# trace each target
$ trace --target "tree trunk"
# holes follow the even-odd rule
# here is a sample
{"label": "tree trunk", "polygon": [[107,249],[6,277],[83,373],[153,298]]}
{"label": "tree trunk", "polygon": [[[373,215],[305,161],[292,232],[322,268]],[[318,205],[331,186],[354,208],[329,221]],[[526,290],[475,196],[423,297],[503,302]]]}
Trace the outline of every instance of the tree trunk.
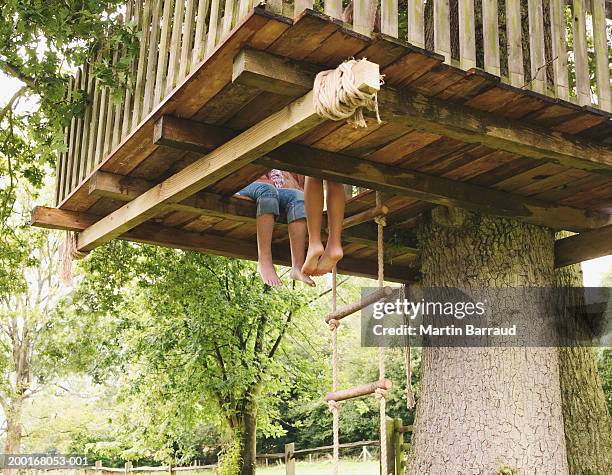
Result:
{"label": "tree trunk", "polygon": [[[561,407],[558,349],[553,348],[424,348],[422,358],[421,393],[417,409],[413,448],[408,474],[524,473],[553,474],[559,475],[568,473]],[[422,256],[423,286],[482,288],[503,288],[553,285],[553,235],[550,230],[509,219],[488,217],[455,209],[436,208],[430,219],[420,225],[419,234]],[[535,320],[551,313],[551,307],[534,308],[532,304],[514,318],[537,331]],[[515,307],[514,302],[496,302],[493,312],[503,312]]]}
{"label": "tree trunk", "polygon": [[[569,470],[570,475],[597,474],[610,473],[612,465],[612,424],[596,363],[596,356],[592,348],[576,346],[560,348],[560,367],[562,403]],[[583,282],[580,264],[557,269],[555,275],[557,287],[581,287]]]}
{"label": "tree trunk", "polygon": [[7,454],[19,454],[21,449],[22,430],[22,426],[21,422],[22,416],[23,401],[19,400],[13,400],[9,402],[9,407],[5,408],[6,426],[6,439],[4,453]]}
{"label": "tree trunk", "polygon": [[258,404],[261,393],[261,384],[257,384],[256,388],[252,392],[249,396],[249,401],[246,405],[241,417],[240,440],[240,454],[241,464],[240,475],[254,475],[256,471],[256,442],[257,422]]}

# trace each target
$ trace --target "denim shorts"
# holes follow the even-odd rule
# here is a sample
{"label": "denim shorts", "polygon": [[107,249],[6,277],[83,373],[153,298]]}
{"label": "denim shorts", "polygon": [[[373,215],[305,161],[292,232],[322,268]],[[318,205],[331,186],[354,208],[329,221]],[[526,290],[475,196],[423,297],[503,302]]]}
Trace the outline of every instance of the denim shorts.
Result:
{"label": "denim shorts", "polygon": [[291,188],[277,188],[272,184],[264,182],[253,182],[241,190],[237,193],[250,198],[257,202],[257,216],[265,214],[273,214],[278,217],[282,208],[286,211],[287,223],[306,218],[303,191]]}

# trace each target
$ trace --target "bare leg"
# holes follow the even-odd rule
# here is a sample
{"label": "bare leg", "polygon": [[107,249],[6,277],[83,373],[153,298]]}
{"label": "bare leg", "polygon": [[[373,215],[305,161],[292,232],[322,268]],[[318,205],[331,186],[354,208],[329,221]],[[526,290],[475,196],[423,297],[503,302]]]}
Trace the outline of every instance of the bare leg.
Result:
{"label": "bare leg", "polygon": [[302,270],[305,275],[313,275],[317,268],[319,258],[323,253],[324,249],[321,239],[321,229],[324,197],[322,180],[310,177],[306,177],[304,190],[308,232],[309,237],[308,250]]}
{"label": "bare leg", "polygon": [[345,196],[343,184],[339,183],[327,181],[327,211],[329,234],[325,250],[319,261],[314,275],[323,275],[331,271],[338,261],[342,259],[343,255],[343,251],[341,241],[345,204]]}
{"label": "bare leg", "polygon": [[280,287],[282,283],[275,270],[273,263],[271,247],[274,224],[274,214],[262,214],[256,218],[258,254],[258,271],[263,281],[268,285],[275,287]]}
{"label": "bare leg", "polygon": [[293,280],[298,280],[303,282],[310,286],[314,286],[315,284],[313,280],[302,272],[302,266],[304,265],[305,257],[306,235],[306,221],[303,219],[299,219],[292,222],[288,225],[288,231],[290,242],[292,265],[290,275]]}

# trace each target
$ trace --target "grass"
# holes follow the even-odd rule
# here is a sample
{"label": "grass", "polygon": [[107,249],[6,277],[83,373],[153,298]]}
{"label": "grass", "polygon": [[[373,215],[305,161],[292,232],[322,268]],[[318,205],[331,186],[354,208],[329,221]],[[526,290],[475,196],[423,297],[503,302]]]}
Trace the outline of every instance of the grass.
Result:
{"label": "grass", "polygon": [[[379,466],[378,461],[369,461],[365,462],[352,460],[341,460],[340,467],[340,474],[363,475],[378,475],[379,471]],[[332,465],[331,461],[324,461],[309,463],[306,461],[298,461],[296,468],[296,475],[329,475],[332,469]],[[285,466],[263,467],[257,469],[257,475],[285,475]]]}
{"label": "grass", "polygon": [[[351,459],[345,459],[340,461],[340,474],[363,475],[378,475],[379,471],[379,465],[377,460],[373,460],[364,462]],[[330,475],[332,466],[331,461],[321,461],[310,463],[298,460],[296,467],[296,475]],[[280,465],[270,463],[270,467],[262,467],[260,465],[257,469],[257,475],[286,475],[284,464]],[[198,472],[199,475],[211,475],[214,473],[212,472]]]}

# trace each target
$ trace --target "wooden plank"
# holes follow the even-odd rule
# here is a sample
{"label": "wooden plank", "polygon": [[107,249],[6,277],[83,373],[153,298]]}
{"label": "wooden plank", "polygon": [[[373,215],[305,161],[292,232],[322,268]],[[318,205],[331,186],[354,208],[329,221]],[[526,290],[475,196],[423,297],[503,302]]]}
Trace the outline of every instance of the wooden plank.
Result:
{"label": "wooden plank", "polygon": [[498,0],[482,0],[483,30],[484,64],[485,71],[496,76],[500,76],[500,49],[499,36],[498,13]]}
{"label": "wooden plank", "polygon": [[94,155],[95,159],[93,163],[94,168],[98,163],[105,158],[104,153],[105,144],[104,141],[106,136],[107,116],[109,101],[108,93],[109,93],[108,87],[102,86],[101,81],[96,85],[100,89],[98,110],[97,123],[98,123],[95,140],[96,145],[95,146]]}
{"label": "wooden plank", "polygon": [[182,27],[182,34],[183,40],[181,44],[181,49],[179,73],[179,81],[186,77],[192,70],[196,63],[192,63],[190,60],[192,55],[193,41],[193,34],[194,16],[195,12],[194,7],[194,0],[190,0],[186,3],[186,7],[184,21]]}
{"label": "wooden plank", "polygon": [[[277,113],[264,120],[150,190],[80,234],[78,240],[78,249],[88,250],[111,240],[155,215],[165,203],[178,202],[235,171],[276,147],[298,136],[325,120],[316,114],[311,91],[303,97],[293,102]],[[379,89],[379,65],[362,60],[353,70],[357,87],[363,91],[373,92]]]}
{"label": "wooden plank", "polygon": [[521,13],[521,0],[506,0],[506,27],[508,58],[508,68],[510,84],[517,87],[524,87],[524,82],[523,57],[522,46]]}
{"label": "wooden plank", "polygon": [[565,4],[564,0],[550,0],[551,28],[552,55],[553,57],[553,80],[556,94],[558,98],[565,100],[569,100],[569,87],[567,54],[566,31],[565,27],[564,8]]}
{"label": "wooden plank", "polygon": [[140,27],[139,31],[141,32],[139,55],[137,61],[136,79],[135,84],[133,113],[131,121],[133,129],[138,124],[143,116],[143,104],[144,90],[146,79],[146,71],[147,53],[150,47],[150,34],[151,12],[151,8],[153,0],[144,0],[144,6],[141,18]]}
{"label": "wooden plank", "polygon": [[[121,235],[119,239],[179,249],[191,250],[224,256],[253,260],[257,260],[257,248],[255,240],[246,241],[229,238],[221,235],[203,234],[199,232],[192,232],[145,223]],[[93,225],[102,218],[98,215],[38,206],[32,212],[31,225],[49,229],[65,229],[73,231],[82,231]],[[345,256],[338,265],[339,273],[374,278],[376,271],[376,262],[372,260],[354,259]],[[414,267],[402,266],[386,263],[385,268],[385,274],[386,280],[394,282],[415,282],[420,276],[418,271]],[[287,246],[273,245],[273,254],[276,264],[287,266],[291,265],[289,250]]]}
{"label": "wooden plank", "polygon": [[312,9],[313,7],[313,0],[294,0],[294,17],[297,17],[296,18],[302,14],[306,9]]}
{"label": "wooden plank", "polygon": [[343,11],[342,2],[341,0],[324,0],[324,13],[330,17],[338,19],[342,19],[342,15]]}
{"label": "wooden plank", "polygon": [[305,66],[291,60],[265,52],[249,49],[243,49],[236,57],[233,65],[232,82],[274,93],[296,97],[312,89],[313,81],[320,68]]}
{"label": "wooden plank", "polygon": [[591,104],[590,82],[588,62],[586,27],[586,9],[584,0],[573,0],[573,51],[575,71],[576,89],[578,104],[582,106]]}
{"label": "wooden plank", "polygon": [[142,116],[146,116],[156,104],[154,101],[154,92],[157,66],[159,55],[159,49],[158,41],[160,33],[160,20],[162,12],[162,0],[150,0],[153,2],[152,11],[152,16],[148,46],[147,64],[145,78]]}
{"label": "wooden plank", "polygon": [[206,52],[205,57],[211,55],[214,50],[216,45],[216,41],[218,24],[220,9],[221,0],[211,0],[211,8],[209,20],[208,25],[208,31],[206,47]]}
{"label": "wooden plank", "polygon": [[555,243],[555,267],[562,267],[592,259],[605,256],[612,254],[612,224],[604,227],[557,240]]}
{"label": "wooden plank", "polygon": [[206,39],[207,25],[206,18],[210,1],[208,0],[199,0],[198,5],[195,28],[195,35],[193,52],[192,63],[194,65],[198,64],[203,59],[205,52]]}
{"label": "wooden plank", "polygon": [[425,42],[424,29],[424,4],[423,0],[408,0],[407,10],[408,12],[407,35],[408,42],[422,48]]}
{"label": "wooden plank", "polygon": [[[64,179],[64,197],[70,190],[68,187],[72,179],[71,174],[75,162],[79,161],[78,152],[78,144],[80,140],[78,124],[78,118],[75,117],[71,119],[70,128],[68,129],[67,144],[68,148],[65,154],[65,161],[63,173],[65,174]],[[70,86],[70,93],[71,99],[73,99],[77,90],[80,86],[81,78],[80,68],[76,73],[75,77]]]}
{"label": "wooden plank", "polygon": [[[129,87],[126,88],[123,104],[123,114],[119,143],[125,138],[131,129],[131,119],[133,115],[132,104],[133,106],[132,88],[135,84],[134,79],[136,78],[137,66],[137,58],[130,67],[130,80]],[[137,27],[140,23],[142,8],[142,0],[134,0],[133,2],[129,2],[127,12],[128,10],[127,18],[134,22]]]}
{"label": "wooden plank", "polygon": [[[66,150],[59,153],[58,152],[56,164],[56,180],[55,203],[60,203],[64,196],[65,196],[64,187],[68,173],[67,170],[70,169],[69,160],[69,156],[71,152],[70,139],[72,123],[64,128],[64,146]],[[64,91],[64,99],[69,101],[74,87],[74,83],[77,82],[76,78],[69,77],[68,83]],[[77,76],[78,78],[79,71],[77,71]],[[71,122],[75,120],[74,117]]]}
{"label": "wooden plank", "polygon": [[610,59],[608,45],[606,35],[606,16],[604,0],[592,0],[592,12],[593,34],[595,57],[598,105],[600,109],[610,112],[612,108],[610,82]]}
{"label": "wooden plank", "polygon": [[[109,153],[119,144],[121,137],[121,130],[123,115],[123,108],[124,102],[120,100],[115,101],[110,100],[112,104],[114,101],[113,107],[113,114],[112,135],[111,135],[108,149],[105,155]],[[121,59],[121,53],[118,53],[117,60]],[[128,3],[129,6],[131,3]],[[130,88],[126,88],[126,90]]]}
{"label": "wooden plank", "polygon": [[435,52],[444,56],[444,61],[446,64],[450,64],[451,58],[450,23],[449,8],[449,0],[434,0],[434,46]]}
{"label": "wooden plank", "polygon": [[531,88],[535,91],[544,94],[546,89],[546,59],[545,54],[544,31],[542,0],[528,0],[528,12],[530,39],[530,55],[531,77]]}
{"label": "wooden plank", "polygon": [[172,19],[172,37],[170,41],[170,57],[168,60],[168,76],[166,80],[166,94],[170,93],[178,81],[181,53],[181,33],[183,29],[183,20],[185,17],[185,2],[179,0],[174,7],[174,16]]}
{"label": "wooden plank", "polygon": [[358,33],[367,36],[369,36],[373,30],[376,15],[377,3],[375,0],[353,0],[353,29]]}
{"label": "wooden plank", "polygon": [[87,156],[86,173],[88,173],[92,170],[96,163],[97,137],[98,137],[97,133],[100,123],[99,124],[100,106],[100,81],[95,77],[92,82],[93,96],[91,109]]}
{"label": "wooden plank", "polygon": [[381,33],[388,35],[395,38],[399,38],[398,13],[398,0],[381,0]]}
{"label": "wooden plank", "polygon": [[234,22],[235,24],[235,19],[234,6],[235,0],[226,0],[224,7],[224,13],[221,34],[219,41],[220,43],[226,37],[231,30]]}
{"label": "wooden plank", "polygon": [[458,0],[459,20],[459,39],[460,67],[465,70],[468,70],[476,67],[476,52],[475,29],[474,0]]}
{"label": "wooden plank", "polygon": [[[89,119],[91,111],[90,107],[86,106],[83,117],[79,121],[77,128],[77,141],[75,153],[77,158],[73,161],[72,168],[70,175],[70,183],[66,184],[68,189],[72,190],[76,187],[80,180],[79,176],[83,176],[85,168],[87,148],[87,142],[89,135]],[[83,71],[81,77],[81,88],[88,100],[89,98],[89,88],[91,83],[90,66],[87,64],[83,66]]]}
{"label": "wooden plank", "polygon": [[563,134],[552,134],[544,129],[463,107],[444,101],[404,91],[400,94],[386,87],[378,94],[379,108],[384,120],[417,128],[443,136],[470,143],[480,143],[490,148],[503,150],[541,160],[555,162],[565,166],[588,170],[609,176],[612,169],[612,149]]}
{"label": "wooden plank", "polygon": [[409,197],[440,205],[451,206],[476,210],[484,213],[515,218],[531,223],[550,227],[554,229],[583,230],[596,228],[610,223],[610,216],[574,208],[557,205],[530,198],[460,182],[341,155],[292,144],[287,144],[282,148],[269,152],[267,156],[259,159],[255,162],[270,168],[276,168],[332,180]]}
{"label": "wooden plank", "polygon": [[170,43],[173,13],[174,7],[174,0],[164,0],[163,13],[162,17],[159,48],[159,56],[157,64],[153,100],[153,104],[158,104],[165,95],[166,87],[166,83],[169,75],[168,73],[169,49],[178,48],[178,44],[173,45]]}

